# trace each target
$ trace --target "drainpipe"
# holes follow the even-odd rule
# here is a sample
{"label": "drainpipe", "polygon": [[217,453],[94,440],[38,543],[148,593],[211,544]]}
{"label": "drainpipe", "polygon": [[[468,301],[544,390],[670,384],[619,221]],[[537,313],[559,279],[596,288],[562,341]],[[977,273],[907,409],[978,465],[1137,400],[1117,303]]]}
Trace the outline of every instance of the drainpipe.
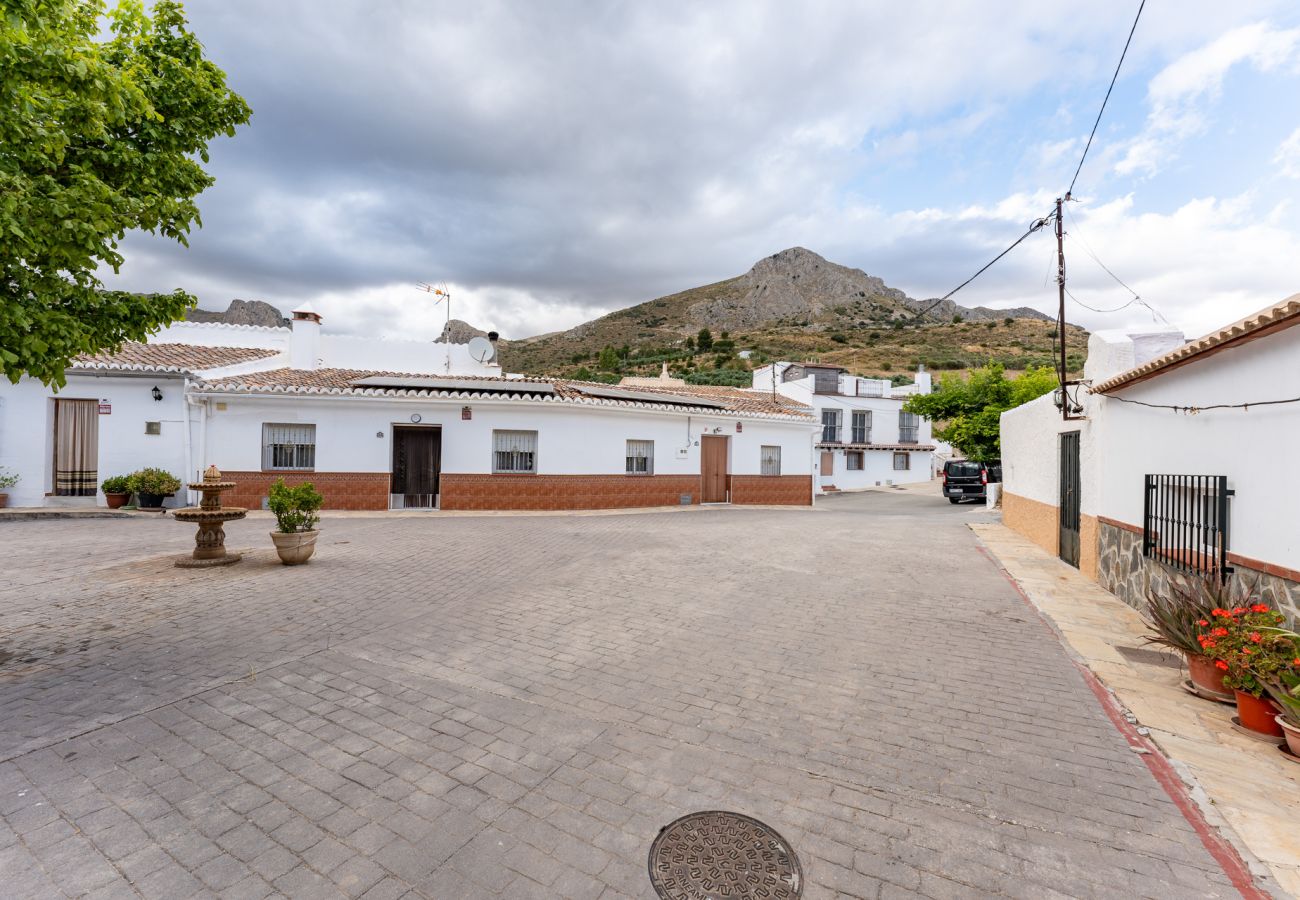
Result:
{"label": "drainpipe", "polygon": [[[183,415],[183,432],[184,464],[186,476],[183,480],[187,482],[192,479],[193,473],[192,461],[191,422],[190,407],[191,403],[190,394],[190,381],[187,374],[183,380],[182,407]],[[193,492],[186,487],[186,505],[193,505]]]}

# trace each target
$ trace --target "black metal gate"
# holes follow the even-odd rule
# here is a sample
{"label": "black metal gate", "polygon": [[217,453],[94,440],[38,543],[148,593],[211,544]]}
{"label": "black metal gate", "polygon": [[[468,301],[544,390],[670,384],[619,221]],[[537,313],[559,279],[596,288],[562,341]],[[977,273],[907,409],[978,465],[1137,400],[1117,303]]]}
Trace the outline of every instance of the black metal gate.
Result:
{"label": "black metal gate", "polygon": [[1080,432],[1069,432],[1060,435],[1059,557],[1077,568],[1079,564],[1080,546]]}

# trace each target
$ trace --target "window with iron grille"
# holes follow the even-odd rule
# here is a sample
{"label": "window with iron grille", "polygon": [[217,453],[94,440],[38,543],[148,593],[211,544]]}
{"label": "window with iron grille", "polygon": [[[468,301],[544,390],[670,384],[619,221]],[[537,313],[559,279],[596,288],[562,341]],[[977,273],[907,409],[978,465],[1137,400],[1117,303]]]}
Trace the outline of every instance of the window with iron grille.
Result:
{"label": "window with iron grille", "polygon": [[781,446],[775,446],[763,445],[761,448],[761,474],[777,476],[781,474]]}
{"label": "window with iron grille", "polygon": [[626,440],[626,474],[653,475],[653,441],[643,440]]}
{"label": "window with iron grille", "polygon": [[493,430],[493,473],[536,473],[537,439],[537,431]]}
{"label": "window with iron grille", "polygon": [[864,469],[864,451],[848,451],[846,454],[846,469],[853,471],[860,471]]}
{"label": "window with iron grille", "polygon": [[826,443],[840,443],[840,428],[841,414],[839,410],[827,409],[822,411],[822,433],[821,442]]}
{"label": "window with iron grille", "polygon": [[814,377],[814,394],[835,394],[839,393],[839,373],[835,371],[815,370]]}
{"label": "window with iron grille", "polygon": [[851,442],[857,444],[870,443],[871,411],[853,411],[851,419]]}
{"label": "window with iron grille", "polygon": [[900,411],[899,416],[899,443],[914,443],[918,442],[919,417],[917,414]]}
{"label": "window with iron grille", "polygon": [[316,433],[314,424],[284,424],[264,423],[262,441],[262,470],[313,470],[315,462]]}
{"label": "window with iron grille", "polygon": [[897,452],[893,454],[893,470],[900,471],[910,470],[910,454],[906,452]]}
{"label": "window with iron grille", "polygon": [[1145,479],[1143,555],[1188,572],[1225,579],[1233,570],[1227,563],[1229,544],[1229,500],[1236,492],[1227,487],[1227,476],[1193,475],[1163,475],[1147,474]]}

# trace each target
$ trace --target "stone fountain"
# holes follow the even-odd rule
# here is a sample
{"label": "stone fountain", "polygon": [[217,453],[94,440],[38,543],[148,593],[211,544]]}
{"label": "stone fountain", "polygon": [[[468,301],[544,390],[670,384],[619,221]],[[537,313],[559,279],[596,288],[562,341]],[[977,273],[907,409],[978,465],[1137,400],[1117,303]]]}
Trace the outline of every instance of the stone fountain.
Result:
{"label": "stone fountain", "polygon": [[236,486],[234,482],[223,482],[220,471],[213,465],[205,471],[202,481],[188,484],[188,488],[201,492],[200,506],[178,509],[173,512],[173,517],[179,521],[195,523],[198,527],[195,548],[191,556],[181,557],[174,562],[177,567],[205,567],[231,564],[241,560],[240,554],[227,552],[224,542],[225,536],[223,526],[225,522],[244,518],[247,512],[245,508],[222,507],[219,494]]}

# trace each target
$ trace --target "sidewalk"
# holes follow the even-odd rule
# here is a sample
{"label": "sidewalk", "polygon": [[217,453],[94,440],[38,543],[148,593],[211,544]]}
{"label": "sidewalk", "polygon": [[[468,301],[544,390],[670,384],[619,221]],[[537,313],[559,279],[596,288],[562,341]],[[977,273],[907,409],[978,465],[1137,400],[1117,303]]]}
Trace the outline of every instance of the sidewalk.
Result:
{"label": "sidewalk", "polygon": [[1068,645],[1135,718],[1139,734],[1145,734],[1171,761],[1211,824],[1218,825],[1257,872],[1261,864],[1289,894],[1300,897],[1300,766],[1287,760],[1272,744],[1255,741],[1232,729],[1233,707],[1194,698],[1179,686],[1186,676],[1181,666],[1171,667],[1174,657],[1143,643],[1148,630],[1137,612],[1078,572],[1000,524],[970,524],[972,530],[1033,603],[1061,633]]}

